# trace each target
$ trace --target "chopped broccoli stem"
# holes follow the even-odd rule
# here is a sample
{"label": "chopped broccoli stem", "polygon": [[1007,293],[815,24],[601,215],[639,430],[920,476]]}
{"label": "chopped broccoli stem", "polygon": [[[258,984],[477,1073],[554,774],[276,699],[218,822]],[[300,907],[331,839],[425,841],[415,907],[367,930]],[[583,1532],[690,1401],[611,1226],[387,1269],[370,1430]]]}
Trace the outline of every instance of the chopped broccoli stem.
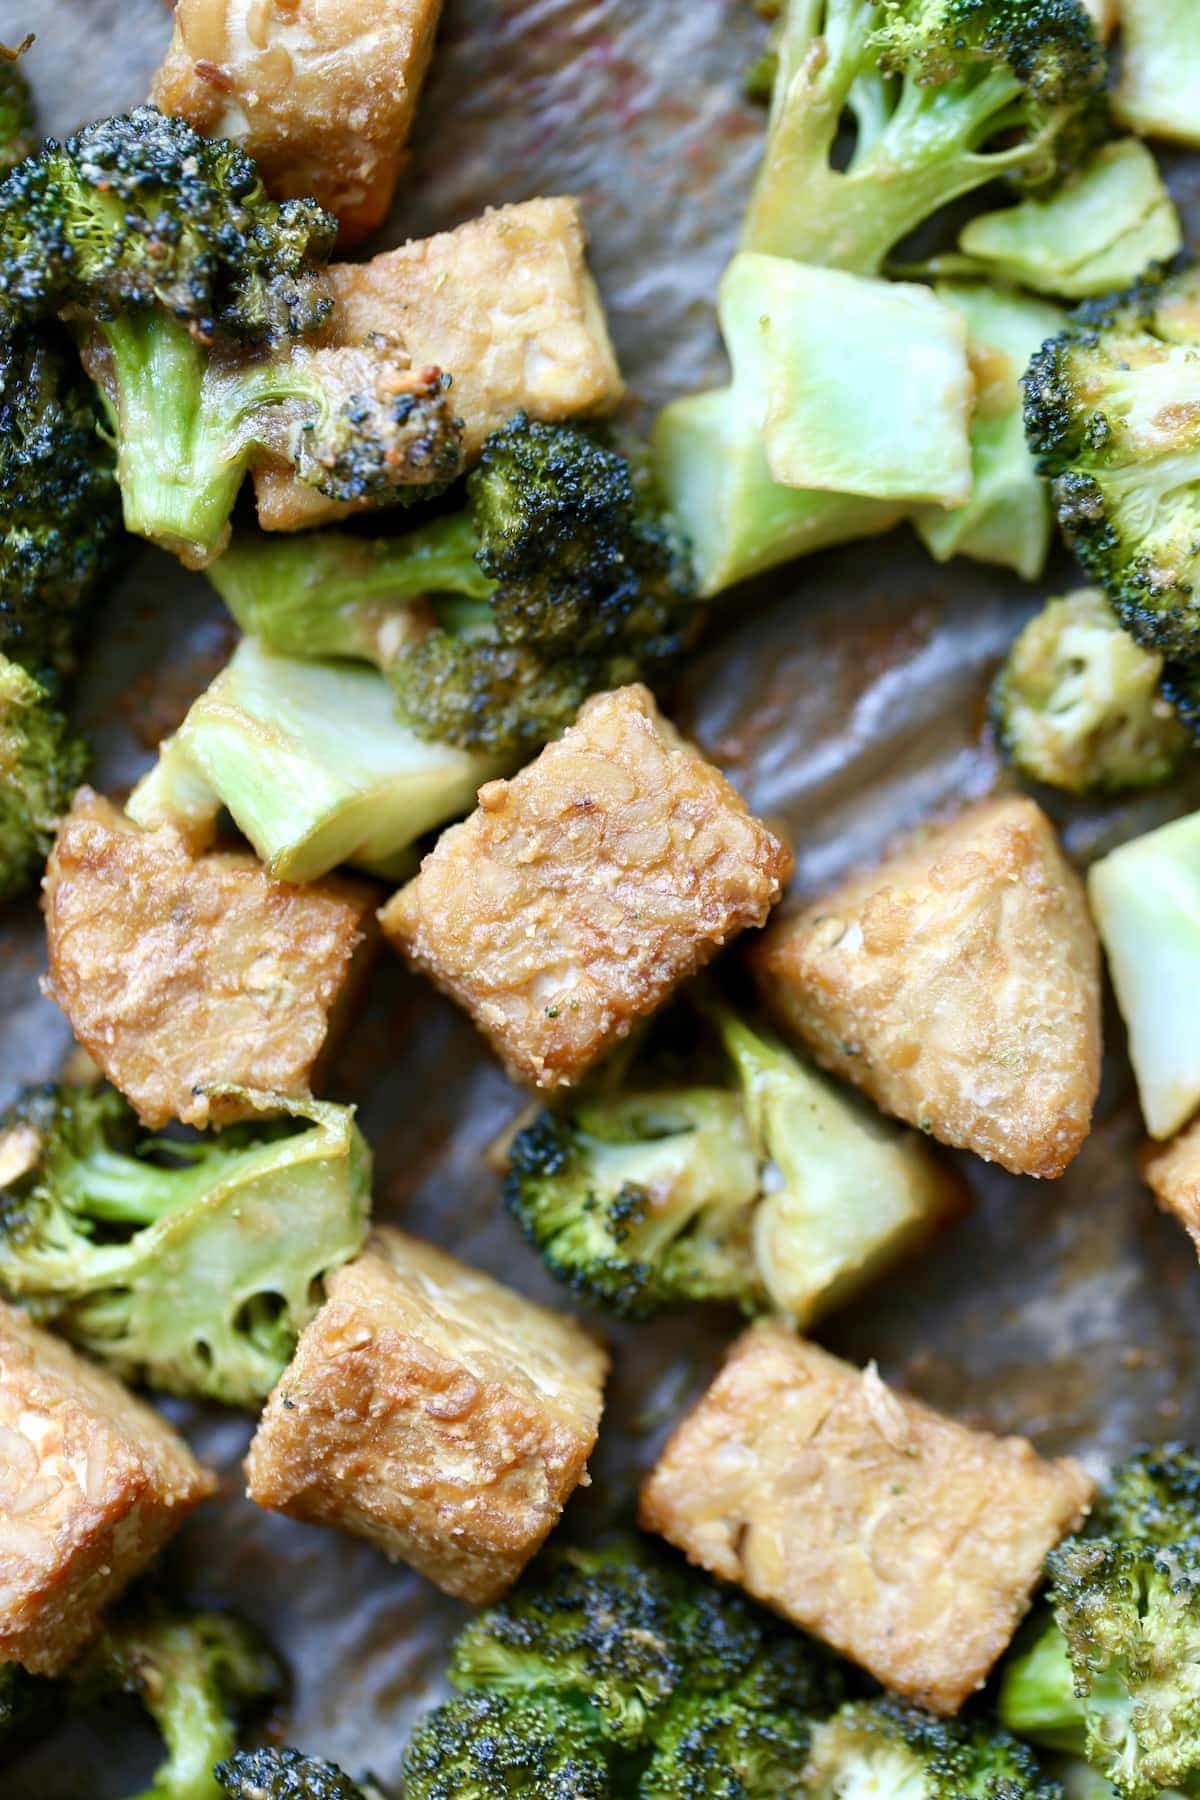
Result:
{"label": "chopped broccoli stem", "polygon": [[816,1800],[984,1800],[1054,1800],[1059,1788],[1043,1774],[1028,1747],[984,1722],[937,1718],[889,1695],[879,1700],[849,1703],[814,1730],[805,1791]]}
{"label": "chopped broccoli stem", "polygon": [[999,1705],[1006,1725],[1015,1733],[1049,1749],[1083,1757],[1086,1751],[1087,1733],[1085,1713],[1075,1689],[1075,1674],[1066,1642],[1054,1621],[1050,1619],[1030,1646],[1005,1665]]}
{"label": "chopped broccoli stem", "polygon": [[285,1113],[290,1124],[257,1123],[197,1141],[167,1141],[144,1137],[131,1110],[113,1089],[30,1090],[0,1122],[0,1291],[34,1309],[80,1346],[127,1377],[167,1391],[252,1407],[265,1398],[290,1358],[300,1331],[316,1311],[319,1278],[358,1253],[367,1230],[371,1160],[349,1109],[325,1103],[246,1095],[266,1112]]}
{"label": "chopped broccoli stem", "polygon": [[86,769],[87,753],[84,744],[55,705],[48,691],[19,665],[0,655],[0,904],[29,888],[50,848],[58,818],[66,809]]}
{"label": "chopped broccoli stem", "polygon": [[1171,778],[1188,752],[1189,734],[1161,694],[1162,658],[1141,648],[1121,627],[1102,591],[1085,589],[1051,601],[1020,632],[992,689],[992,717],[999,743],[1009,761],[1025,776],[1072,793],[1111,792],[1155,786]]}
{"label": "chopped broccoli stem", "polygon": [[1200,18],[1190,0],[1121,0],[1120,17],[1122,45],[1121,78],[1114,96],[1114,108],[1122,123],[1141,135],[1162,138],[1193,146],[1200,142],[1197,107],[1200,102]]}

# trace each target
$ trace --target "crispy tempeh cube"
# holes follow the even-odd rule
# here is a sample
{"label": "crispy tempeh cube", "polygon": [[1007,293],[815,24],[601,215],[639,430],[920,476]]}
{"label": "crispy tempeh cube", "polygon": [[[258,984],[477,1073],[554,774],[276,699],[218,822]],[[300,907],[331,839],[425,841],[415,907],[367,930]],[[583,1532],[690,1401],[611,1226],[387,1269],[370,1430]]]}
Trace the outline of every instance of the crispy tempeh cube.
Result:
{"label": "crispy tempeh cube", "polygon": [[443,834],[414,880],[396,894],[379,917],[396,947],[466,1009],[513,1073],[541,1088],[570,1085],[742,929],[762,924],[792,869],[790,852],[747,808],[723,776],[659,714],[649,690],[637,684],[589,699],[568,731],[511,781],[494,780],[480,790],[478,811]]}
{"label": "crispy tempeh cube", "polygon": [[50,963],[44,989],[63,1009],[78,1040],[152,1130],[175,1118],[196,1126],[226,1122],[241,1113],[230,1098],[211,1099],[204,1090],[226,1084],[293,1096],[310,1092],[364,975],[378,939],[369,913],[376,893],[369,884],[334,878],[298,887],[270,879],[252,855],[223,853],[193,856],[172,826],[144,831],[96,794],[84,788],[60,828],[43,886]]}
{"label": "crispy tempeh cube", "polygon": [[391,1558],[409,1562],[445,1591],[475,1603],[488,1603],[508,1588],[555,1524],[569,1495],[583,1481],[599,1423],[608,1357],[574,1320],[545,1309],[440,1251],[391,1229],[380,1229],[360,1258],[326,1278],[328,1301],[301,1338],[295,1357],[269,1400],[246,1463],[250,1497],[263,1507],[363,1535]]}
{"label": "crispy tempeh cube", "polygon": [[[538,420],[556,421],[610,411],[624,391],[599,296],[586,264],[586,239],[577,201],[569,197],[536,199],[491,210],[453,230],[410,243],[359,265],[335,265],[329,270],[337,301],[330,342],[359,345],[375,333],[405,346],[414,367],[436,366],[452,376],[451,399],[463,425],[466,460],[475,460],[486,437],[519,409]],[[296,481],[287,466],[265,462],[254,474],[260,524],[267,530],[294,530],[347,516],[351,509]]]}
{"label": "crispy tempeh cube", "polygon": [[1142,1161],[1142,1172],[1161,1209],[1172,1214],[1187,1231],[1200,1252],[1200,1120],[1186,1128],[1165,1144],[1148,1145]]}
{"label": "crispy tempeh cube", "polygon": [[151,99],[164,112],[186,118],[202,135],[232,138],[256,160],[271,193],[278,199],[313,196],[340,220],[342,244],[355,243],[380,225],[389,210],[433,45],[442,0],[258,0],[177,0],[173,41],[153,83]]}
{"label": "crispy tempeh cube", "polygon": [[642,1489],[640,1521],[685,1552],[690,1560],[747,1591],[858,1663],[893,1690],[938,1712],[952,1713],[983,1683],[1028,1606],[1046,1553],[1087,1511],[1094,1484],[1075,1462],[1041,1460],[1027,1441],[976,1432],[886,1388],[873,1367],[859,1372],[771,1321],[744,1331],[704,1398],[676,1431]]}
{"label": "crispy tempeh cube", "polygon": [[877,868],[851,876],[840,888],[772,926],[751,954],[764,999],[782,1027],[799,1035],[825,1067],[862,1087],[879,1106],[952,1145],[966,1148],[1013,1171],[1050,1178],[1062,1173],[1087,1137],[1100,1074],[1100,966],[1097,940],[1081,882],[1063,857],[1050,822],[1034,801],[1014,796],[983,802],[943,826],[918,834]]}
{"label": "crispy tempeh cube", "polygon": [[14,1661],[39,1674],[60,1673],[99,1629],[103,1612],[179,1528],[190,1511],[216,1488],[215,1480],[161,1415],[61,1340],[31,1324],[23,1313],[0,1302],[0,1661]]}

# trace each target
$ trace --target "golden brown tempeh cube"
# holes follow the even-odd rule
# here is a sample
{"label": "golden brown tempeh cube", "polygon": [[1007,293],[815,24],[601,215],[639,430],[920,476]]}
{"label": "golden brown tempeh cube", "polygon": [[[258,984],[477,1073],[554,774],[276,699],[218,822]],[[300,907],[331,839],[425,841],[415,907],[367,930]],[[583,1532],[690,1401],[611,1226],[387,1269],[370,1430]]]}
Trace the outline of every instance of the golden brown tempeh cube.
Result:
{"label": "golden brown tempeh cube", "polygon": [[112,1375],[81,1358],[68,1344],[31,1324],[22,1313],[0,1302],[0,1663],[14,1661],[41,1675],[60,1673],[99,1629],[103,1612],[179,1528],[190,1511],[217,1487],[214,1477],[196,1462],[186,1444],[154,1409],[133,1396]]}
{"label": "golden brown tempeh cube", "polygon": [[410,1563],[445,1591],[475,1603],[489,1603],[506,1590],[547,1536],[576,1486],[587,1480],[586,1463],[597,1436],[608,1357],[578,1324],[523,1297],[431,1246],[382,1228],[360,1258],[326,1278],[328,1301],[302,1336],[295,1357],[268,1402],[246,1463],[250,1497],[262,1506],[308,1521],[339,1526],[369,1539],[390,1557]]}
{"label": "golden brown tempeh cube", "polygon": [[388,213],[433,44],[442,0],[258,0],[176,0],[174,38],[152,86],[152,101],[164,112],[185,117],[202,135],[230,137],[254,158],[275,198],[314,196],[340,220],[342,244],[354,243],[376,228]]}
{"label": "golden brown tempeh cube", "polygon": [[799,1035],[825,1067],[862,1087],[879,1106],[947,1143],[968,1149],[1013,1171],[1049,1178],[1061,1174],[1087,1137],[1100,1076],[1100,966],[1097,940],[1081,882],[1061,853],[1050,821],[1030,799],[999,798],[969,809],[948,824],[919,834],[877,868],[850,877],[840,888],[771,927],[751,955],[765,1002],[783,1027]]}
{"label": "golden brown tempeh cube", "polygon": [[[571,197],[537,199],[492,210],[454,230],[408,244],[359,265],[334,265],[330,272],[337,302],[330,341],[358,345],[375,333],[404,345],[415,367],[434,366],[452,375],[450,398],[465,427],[464,448],[468,461],[476,459],[486,437],[519,409],[538,420],[555,421],[612,410],[624,391],[600,299],[586,263],[586,240],[578,203]],[[289,468],[267,462],[254,473],[260,523],[268,530],[293,530],[343,517],[353,510],[294,480]]]}
{"label": "golden brown tempeh cube", "polygon": [[789,851],[747,808],[723,776],[659,714],[649,690],[637,684],[589,699],[568,731],[511,781],[495,780],[480,789],[478,811],[442,835],[415,879],[397,893],[379,916],[392,943],[466,1009],[513,1073],[542,1088],[570,1085],[739,931],[761,924],[781,894],[792,865]]}
{"label": "golden brown tempeh cube", "polygon": [[873,1366],[861,1373],[772,1321],[744,1331],[709,1390],[672,1438],[642,1489],[640,1522],[684,1551],[691,1561],[733,1582],[858,1663],[893,1690],[937,1712],[952,1713],[983,1683],[1027,1607],[1048,1549],[1085,1516],[1094,1485],[1078,1464],[1040,1459],[1027,1441],[976,1432],[886,1388]]}
{"label": "golden brown tempeh cube", "polygon": [[1150,1145],[1143,1157],[1142,1168],[1145,1179],[1162,1210],[1173,1214],[1188,1232],[1200,1252],[1200,1121],[1196,1121],[1166,1143]]}
{"label": "golden brown tempeh cube", "polygon": [[349,1007],[378,941],[370,911],[376,893],[368,884],[333,878],[299,887],[270,879],[252,855],[222,853],[194,856],[170,825],[146,831],[85,788],[60,828],[43,885],[50,962],[44,990],[62,1007],[78,1040],[152,1130],[176,1118],[198,1127],[242,1116],[231,1098],[210,1099],[204,1090],[227,1083],[292,1096],[309,1092]]}

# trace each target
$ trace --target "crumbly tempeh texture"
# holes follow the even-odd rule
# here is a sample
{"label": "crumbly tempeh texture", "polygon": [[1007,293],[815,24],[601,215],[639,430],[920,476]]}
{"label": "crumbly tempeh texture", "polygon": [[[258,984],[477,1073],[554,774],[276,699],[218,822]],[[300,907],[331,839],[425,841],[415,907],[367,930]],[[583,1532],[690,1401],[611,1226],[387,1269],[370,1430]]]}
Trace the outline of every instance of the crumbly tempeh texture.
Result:
{"label": "crumbly tempeh texture", "polygon": [[31,1324],[21,1312],[0,1302],[0,1663],[12,1660],[41,1675],[60,1673],[99,1630],[105,1610],[179,1528],[191,1510],[217,1487],[214,1476],[195,1461],[186,1444],[156,1411],[63,1342]]}
{"label": "crumbly tempeh texture", "polygon": [[260,1505],[308,1521],[339,1526],[367,1538],[391,1558],[409,1562],[445,1591],[480,1605],[506,1591],[555,1524],[570,1493],[583,1481],[599,1425],[608,1356],[574,1321],[537,1305],[433,1247],[381,1228],[360,1258],[326,1278],[328,1301],[301,1338],[296,1356],[269,1400],[246,1463],[250,1497]]}
{"label": "crumbly tempeh texture", "polygon": [[[452,375],[450,396],[463,425],[466,460],[475,461],[487,436],[519,410],[548,423],[611,411],[624,392],[600,299],[586,262],[586,239],[577,200],[556,196],[493,209],[453,230],[409,243],[362,264],[332,266],[330,273],[337,301],[330,341],[358,345],[376,333],[403,345],[415,367],[436,366]],[[266,530],[294,530],[345,517],[353,510],[296,481],[286,465],[266,462],[253,474],[260,522]]]}
{"label": "crumbly tempeh texture", "polygon": [[937,1712],[952,1713],[983,1683],[1026,1610],[1048,1550],[1086,1514],[1094,1483],[1073,1461],[1044,1462],[1025,1440],[975,1432],[884,1386],[873,1366],[862,1373],[794,1335],[781,1323],[766,1323],[742,1334],[710,1389],[672,1438],[642,1489],[640,1520],[712,1573],[732,1581],[858,1663],[891,1689]]}
{"label": "crumbly tempeh texture", "polygon": [[1143,1157],[1142,1172],[1161,1209],[1172,1214],[1187,1230],[1200,1252],[1200,1121],[1196,1121],[1166,1143],[1149,1145]]}
{"label": "crumbly tempeh texture", "polygon": [[660,715],[648,689],[636,684],[589,699],[568,731],[511,781],[491,781],[480,790],[478,811],[443,834],[416,878],[394,896],[379,917],[396,947],[466,1009],[513,1074],[543,1088],[571,1085],[737,933],[763,922],[791,874],[791,853],[747,808],[723,776]]}
{"label": "crumbly tempeh texture", "polygon": [[342,244],[357,242],[380,225],[389,210],[434,41],[442,0],[262,0],[177,0],[173,41],[152,85],[151,99],[163,112],[184,117],[203,135],[229,137],[256,159],[270,193],[278,199],[313,196],[340,220]]}
{"label": "crumbly tempeh texture", "polygon": [[183,839],[170,825],[144,831],[91,791],[83,789],[59,830],[43,886],[50,963],[44,989],[63,1009],[78,1040],[152,1130],[176,1119],[201,1127],[243,1115],[232,1099],[208,1096],[204,1090],[226,1083],[294,1097],[311,1091],[378,942],[370,910],[376,893],[368,884],[335,878],[298,887],[270,879],[252,856],[239,854],[190,855]]}
{"label": "crumbly tempeh texture", "polygon": [[879,1106],[939,1138],[1012,1170],[1042,1177],[1058,1177],[1075,1156],[1088,1134],[1101,1072],[1101,1000],[1099,949],[1082,884],[1063,856],[1049,820],[1031,799],[999,798],[969,809],[947,825],[919,834],[879,867],[854,876],[795,916],[776,922],[751,953],[764,1000],[781,1026],[799,1036],[825,1067],[860,1086]]}

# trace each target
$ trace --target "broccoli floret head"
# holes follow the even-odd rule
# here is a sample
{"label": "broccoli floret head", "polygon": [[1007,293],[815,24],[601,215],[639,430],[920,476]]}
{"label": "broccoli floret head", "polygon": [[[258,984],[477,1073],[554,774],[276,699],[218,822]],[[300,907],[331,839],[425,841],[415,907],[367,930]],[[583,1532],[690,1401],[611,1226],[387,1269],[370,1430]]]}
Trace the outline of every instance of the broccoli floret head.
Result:
{"label": "broccoli floret head", "polygon": [[39,674],[44,670],[69,673],[83,604],[113,560],[120,533],[120,508],[113,453],[101,435],[94,390],[83,374],[68,342],[59,340],[53,328],[22,329],[0,336],[0,652]]}
{"label": "broccoli floret head", "polygon": [[805,1790],[816,1800],[867,1800],[868,1795],[908,1800],[1054,1800],[1061,1790],[1041,1770],[1029,1747],[985,1722],[938,1718],[892,1696],[845,1705],[834,1717],[814,1727]]}
{"label": "broccoli floret head", "polygon": [[133,1695],[144,1705],[163,1739],[168,1753],[143,1800],[221,1800],[215,1767],[233,1753],[241,1720],[249,1713],[282,1697],[287,1685],[283,1666],[262,1637],[243,1621],[224,1613],[173,1611],[155,1605],[128,1613],[112,1623],[69,1676],[83,1702],[102,1702],[115,1691]]}
{"label": "broccoli floret head", "polygon": [[1079,307],[1065,332],[1044,345],[1025,376],[1025,427],[1041,473],[1049,476],[1061,527],[1087,574],[1105,590],[1125,628],[1145,647],[1182,660],[1200,655],[1200,604],[1195,593],[1200,561],[1200,447],[1200,267],[1188,263],[1147,279],[1130,292]]}
{"label": "broccoli floret head", "polygon": [[638,1785],[639,1800],[763,1800],[796,1794],[798,1772],[804,1768],[810,1745],[810,1719],[790,1704],[774,1710],[759,1709],[734,1696],[717,1698],[695,1694],[675,1703],[656,1735],[656,1749]]}
{"label": "broccoli floret head", "polygon": [[[777,64],[766,152],[744,229],[743,248],[875,274],[898,243],[945,205],[1000,176],[1029,191],[1047,187],[1078,162],[1105,128],[1105,60],[1091,20],[1079,0],[791,0],[776,32]],[[855,125],[854,147],[845,168],[835,167],[834,149],[847,112]]]}
{"label": "broccoli floret head", "polygon": [[1154,786],[1168,780],[1179,767],[1189,745],[1189,733],[1160,689],[1163,670],[1162,657],[1141,647],[1122,627],[1101,590],[1085,589],[1050,601],[1020,632],[992,688],[992,720],[1003,754],[1025,776],[1074,793],[1111,792]]}
{"label": "broccoli floret head", "polygon": [[1191,1791],[1200,1763],[1200,1457],[1185,1445],[1172,1445],[1136,1457],[1118,1472],[1083,1533],[1064,1540],[1047,1559],[1049,1613],[1005,1666],[999,1710],[1008,1727],[1050,1747],[1082,1754],[1128,1800],[1150,1800],[1166,1787]]}
{"label": "broccoli floret head", "polygon": [[492,1694],[469,1694],[449,1701],[422,1720],[409,1742],[404,1761],[404,1792],[407,1800],[490,1800],[499,1795],[520,1795],[529,1800],[607,1800],[614,1792],[604,1751],[587,1725],[567,1707],[543,1696],[518,1699]]}
{"label": "broccoli floret head", "polygon": [[337,1765],[324,1759],[306,1756],[296,1749],[267,1747],[252,1751],[239,1751],[216,1766],[215,1776],[227,1800],[382,1800],[369,1778],[356,1783]]}
{"label": "broccoli floret head", "polygon": [[34,151],[38,140],[34,103],[29,85],[20,67],[19,53],[0,56],[0,178]]}
{"label": "broccoli floret head", "polygon": [[18,664],[0,655],[0,903],[28,888],[49,851],[57,821],[67,809],[74,791],[83,778],[87,759],[85,746],[54,702],[46,688]]}
{"label": "broccoli floret head", "polygon": [[83,1348],[127,1376],[171,1392],[251,1406],[264,1399],[292,1355],[299,1332],[317,1309],[320,1275],[357,1254],[368,1227],[369,1156],[349,1108],[249,1095],[264,1112],[288,1114],[288,1123],[258,1122],[188,1142],[148,1138],[116,1090],[99,1087],[32,1089],[0,1120],[0,1292],[28,1305]]}

